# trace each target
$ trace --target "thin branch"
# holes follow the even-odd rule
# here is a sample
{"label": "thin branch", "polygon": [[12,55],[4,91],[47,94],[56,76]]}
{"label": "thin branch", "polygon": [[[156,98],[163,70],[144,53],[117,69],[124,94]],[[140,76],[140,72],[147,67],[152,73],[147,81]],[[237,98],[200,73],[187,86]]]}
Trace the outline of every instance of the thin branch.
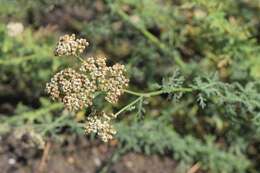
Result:
{"label": "thin branch", "polygon": [[141,96],[139,97],[124,107],[118,111],[118,112],[114,115],[117,116],[128,109],[132,106],[136,104],[136,103],[144,97]]}
{"label": "thin branch", "polygon": [[81,62],[85,62],[83,58],[77,55],[76,56]]}
{"label": "thin branch", "polygon": [[127,110],[132,106],[134,105],[141,100],[146,97],[150,97],[160,95],[164,93],[168,93],[181,92],[191,92],[195,90],[191,88],[175,88],[169,91],[170,90],[160,90],[151,92],[143,93],[133,91],[129,90],[124,90],[124,92],[125,92],[132,95],[138,96],[138,98],[133,101],[118,111],[115,115],[116,116],[117,116],[123,112]]}
{"label": "thin branch", "polygon": [[163,90],[163,89],[161,90],[149,92],[145,93],[137,92],[129,90],[125,90],[123,91],[129,94],[139,96],[146,97],[150,97],[160,95],[166,93],[182,92],[191,92],[195,90],[191,88],[173,88],[175,89],[167,90]]}
{"label": "thin branch", "polygon": [[128,15],[122,10],[114,5],[110,4],[110,6],[113,12],[115,12],[119,16],[125,21],[131,24],[134,28],[140,32],[152,43],[158,48],[162,51],[168,55],[169,55],[173,58],[176,63],[182,70],[187,71],[186,64],[177,54],[177,51],[174,49],[169,48],[166,44],[162,43],[159,39],[149,32],[145,27],[145,26],[139,24],[139,25],[131,21]]}
{"label": "thin branch", "polygon": [[191,167],[188,171],[187,173],[195,173],[199,170],[201,166],[200,163],[197,163]]}

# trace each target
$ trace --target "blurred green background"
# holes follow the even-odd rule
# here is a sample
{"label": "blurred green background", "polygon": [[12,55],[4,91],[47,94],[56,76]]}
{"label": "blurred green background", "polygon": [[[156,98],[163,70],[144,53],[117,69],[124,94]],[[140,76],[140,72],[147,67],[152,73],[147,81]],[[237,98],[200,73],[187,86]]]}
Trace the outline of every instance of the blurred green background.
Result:
{"label": "blurred green background", "polygon": [[[197,172],[214,173],[253,173],[260,172],[260,52],[260,0],[98,0],[94,1],[88,0],[51,0],[0,0],[0,153],[0,167],[3,172],[46,172],[61,173],[72,172],[96,172],[137,173],[141,172],[166,173],[193,173]],[[165,94],[140,101],[133,111],[129,111],[120,116],[115,124],[118,132],[115,139],[107,144],[102,143],[94,136],[85,136],[84,131],[77,122],[83,120],[87,112],[83,111],[74,115],[63,109],[62,105],[51,101],[45,92],[45,85],[54,74],[65,67],[78,67],[76,59],[56,57],[52,53],[59,36],[73,33],[87,39],[90,44],[83,56],[102,55],[107,57],[110,64],[118,62],[126,66],[130,82],[129,90],[144,92],[170,87],[189,86],[198,88],[198,92],[180,95]],[[106,109],[117,111],[135,98],[125,94],[120,100],[120,104],[114,106],[106,105]],[[45,165],[41,163],[48,143],[50,147]]]}

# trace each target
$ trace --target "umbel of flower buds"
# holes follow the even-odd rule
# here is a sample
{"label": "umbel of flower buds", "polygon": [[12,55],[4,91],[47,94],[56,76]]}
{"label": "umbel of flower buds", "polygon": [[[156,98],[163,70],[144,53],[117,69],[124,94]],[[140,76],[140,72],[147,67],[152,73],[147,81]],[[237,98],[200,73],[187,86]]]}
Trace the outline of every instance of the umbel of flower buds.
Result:
{"label": "umbel of flower buds", "polygon": [[104,57],[99,57],[93,58],[95,57],[89,57],[83,64],[80,69],[80,71],[87,73],[89,75],[90,79],[96,81],[96,85],[98,90],[106,93],[106,97],[105,98],[108,102],[113,103],[117,103],[119,96],[121,96],[123,92],[123,89],[127,87],[128,85],[129,80],[125,75],[126,71],[124,65],[118,64],[113,65],[112,67],[108,67],[106,64],[106,58]]}
{"label": "umbel of flower buds", "polygon": [[90,57],[85,61],[84,61],[78,72],[70,68],[61,71],[54,75],[50,82],[46,84],[47,93],[51,96],[53,100],[57,100],[63,102],[66,108],[71,111],[77,111],[86,107],[91,106],[94,98],[95,93],[100,92],[104,92],[106,95],[105,99],[111,103],[117,103],[118,99],[123,93],[123,89],[128,86],[129,79],[125,75],[126,71],[124,65],[116,64],[109,68],[106,64],[106,58],[102,57],[92,58],[94,57]]}
{"label": "umbel of flower buds", "polygon": [[76,56],[82,53],[89,44],[85,39],[79,38],[81,39],[76,39],[75,34],[70,35],[65,35],[61,37],[60,37],[59,41],[56,46],[54,53],[57,56],[68,56],[73,55],[71,56]]}
{"label": "umbel of flower buds", "polygon": [[51,95],[52,99],[57,100],[63,102],[66,108],[71,111],[76,111],[85,107],[92,105],[92,99],[94,98],[94,94],[96,90],[96,86],[93,82],[88,79],[86,75],[82,74],[81,74],[70,68],[68,68],[61,71],[54,75],[54,76],[51,80],[46,86],[47,92]]}
{"label": "umbel of flower buds", "polygon": [[106,142],[111,139],[113,138],[113,137],[116,133],[116,131],[111,122],[112,119],[116,118],[114,114],[106,114],[105,112],[101,112],[96,114],[88,116],[85,127],[85,130],[86,134],[95,133],[100,137],[102,141]]}

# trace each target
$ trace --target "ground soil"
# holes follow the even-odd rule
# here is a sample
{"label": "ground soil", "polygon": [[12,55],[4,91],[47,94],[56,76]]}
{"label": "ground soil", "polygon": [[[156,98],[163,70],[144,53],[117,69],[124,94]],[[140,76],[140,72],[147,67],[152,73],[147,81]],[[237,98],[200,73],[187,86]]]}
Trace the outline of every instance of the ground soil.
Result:
{"label": "ground soil", "polygon": [[[69,140],[61,142],[49,142],[50,145],[45,164],[41,165],[41,161],[44,151],[45,150],[26,146],[24,143],[10,135],[7,137],[2,137],[0,143],[0,173],[95,173],[110,159],[115,148],[114,146],[95,141],[90,143],[88,139],[75,137]],[[136,153],[127,153],[120,158],[115,164],[111,166],[109,172],[114,173],[173,173],[176,167],[176,162],[168,157],[161,157],[156,155],[148,156]]]}

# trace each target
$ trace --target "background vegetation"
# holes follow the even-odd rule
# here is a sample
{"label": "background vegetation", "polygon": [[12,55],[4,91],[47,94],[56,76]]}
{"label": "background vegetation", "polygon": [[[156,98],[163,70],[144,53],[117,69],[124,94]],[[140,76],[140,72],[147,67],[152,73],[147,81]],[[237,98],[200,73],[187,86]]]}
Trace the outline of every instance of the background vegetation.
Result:
{"label": "background vegetation", "polygon": [[[179,172],[186,172],[190,166],[199,163],[201,171],[216,173],[246,172],[253,173],[260,171],[260,93],[260,44],[260,0],[254,0],[148,0],[69,1],[65,0],[49,1],[45,0],[31,1],[0,0],[0,114],[0,131],[2,135],[10,135],[17,132],[29,133],[33,147],[40,148],[44,146],[43,141],[52,140],[57,142],[76,134],[82,137],[84,132],[79,122],[87,115],[87,111],[80,112],[74,115],[62,109],[62,104],[51,102],[44,90],[46,84],[54,73],[67,66],[78,66],[76,59],[53,57],[53,49],[59,36],[65,33],[75,33],[88,39],[90,46],[86,51],[87,55],[105,55],[111,63],[119,62],[126,65],[130,81],[130,90],[145,92],[162,89],[164,94],[153,97],[145,97],[115,122],[118,132],[116,139],[112,143],[116,148],[113,154],[98,171],[105,172],[122,156],[129,152],[139,152],[147,155],[156,154],[173,158],[178,162]],[[21,22],[24,26],[24,32],[14,37],[10,36],[7,25],[11,22]],[[134,96],[126,94],[120,99],[120,105],[107,105],[106,109],[116,111],[133,100]],[[169,91],[179,87],[191,87],[195,92],[173,94]],[[96,140],[93,135],[86,140]]]}

